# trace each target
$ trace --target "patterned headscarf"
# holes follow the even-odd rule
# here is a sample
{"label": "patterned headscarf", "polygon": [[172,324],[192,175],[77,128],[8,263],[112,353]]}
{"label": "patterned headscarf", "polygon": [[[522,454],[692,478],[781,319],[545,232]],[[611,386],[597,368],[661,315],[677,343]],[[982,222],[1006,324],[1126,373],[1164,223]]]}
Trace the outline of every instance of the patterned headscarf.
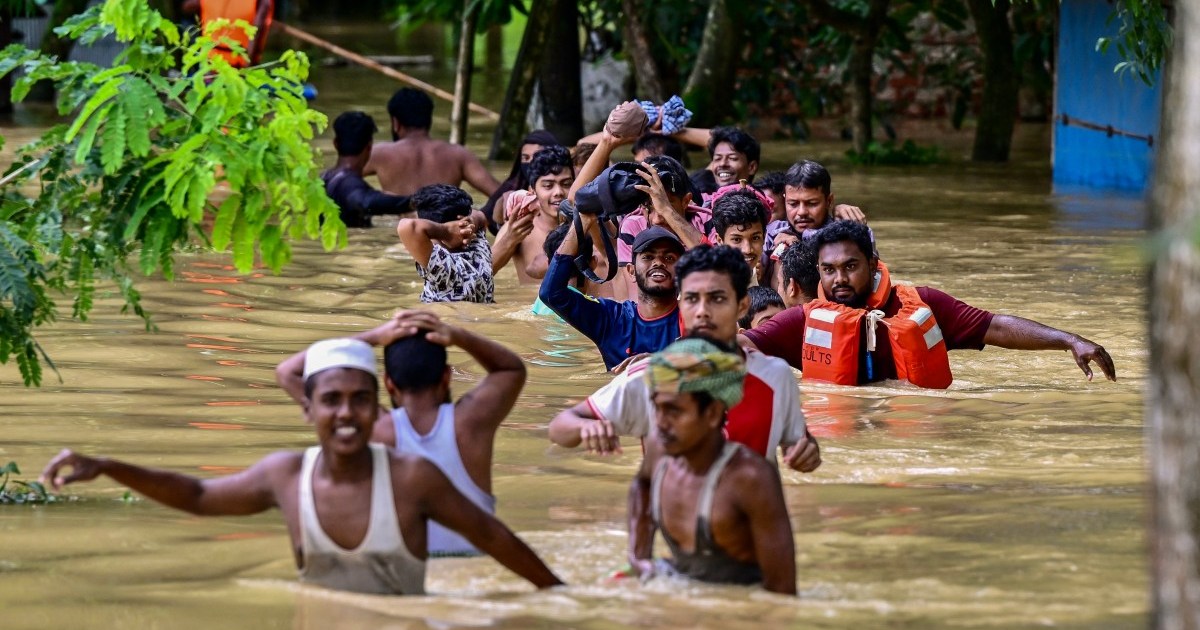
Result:
{"label": "patterned headscarf", "polygon": [[688,338],[677,341],[650,358],[650,368],[644,373],[651,390],[672,393],[690,393],[705,392],[724,403],[727,409],[738,403],[743,396],[743,380],[746,372],[742,359],[737,355],[723,350],[707,340],[696,338]]}

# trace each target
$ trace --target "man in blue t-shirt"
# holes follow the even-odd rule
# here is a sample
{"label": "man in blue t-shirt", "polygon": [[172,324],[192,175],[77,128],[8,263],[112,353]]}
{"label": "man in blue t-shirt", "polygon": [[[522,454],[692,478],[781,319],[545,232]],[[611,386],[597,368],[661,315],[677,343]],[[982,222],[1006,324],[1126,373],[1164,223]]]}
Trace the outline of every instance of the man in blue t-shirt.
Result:
{"label": "man in blue t-shirt", "polygon": [[[610,299],[587,296],[568,289],[575,270],[574,259],[578,252],[578,239],[574,229],[569,231],[551,261],[539,293],[540,299],[565,321],[594,342],[600,351],[607,370],[612,369],[630,357],[643,353],[660,351],[680,336],[677,294],[674,277],[674,265],[685,249],[678,237],[668,230],[655,226],[639,232],[633,244],[633,262],[624,266],[624,270],[636,283],[639,298],[635,301],[618,302]],[[582,226],[598,243],[601,226],[594,215],[580,215]]]}

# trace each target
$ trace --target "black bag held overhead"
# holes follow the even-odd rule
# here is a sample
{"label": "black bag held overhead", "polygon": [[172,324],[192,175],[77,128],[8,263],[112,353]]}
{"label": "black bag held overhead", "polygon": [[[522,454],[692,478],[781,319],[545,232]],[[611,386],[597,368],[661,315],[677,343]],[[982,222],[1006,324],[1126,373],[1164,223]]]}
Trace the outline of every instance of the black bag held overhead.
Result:
{"label": "black bag held overhead", "polygon": [[610,281],[616,274],[618,262],[611,235],[602,220],[601,229],[603,243],[608,260],[608,275],[602,280],[590,267],[594,243],[589,234],[585,233],[578,215],[583,214],[595,215],[599,218],[611,220],[614,224],[623,216],[630,213],[649,201],[649,195],[635,188],[646,183],[637,173],[641,166],[632,162],[621,162],[608,167],[595,179],[576,191],[574,204],[568,201],[561,203],[561,211],[572,219],[579,244],[579,251],[574,264],[588,280],[598,283]]}

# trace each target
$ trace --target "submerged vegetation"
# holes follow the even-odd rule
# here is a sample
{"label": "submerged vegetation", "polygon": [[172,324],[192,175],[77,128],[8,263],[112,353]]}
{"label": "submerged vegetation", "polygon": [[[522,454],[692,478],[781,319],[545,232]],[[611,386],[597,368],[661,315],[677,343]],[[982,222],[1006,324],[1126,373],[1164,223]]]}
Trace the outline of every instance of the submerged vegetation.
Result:
{"label": "submerged vegetation", "polygon": [[19,468],[15,462],[10,461],[4,466],[0,468],[0,505],[15,504],[37,504],[52,503],[61,500],[59,496],[48,492],[41,482],[33,481],[26,481],[10,478],[14,474],[21,474]]}
{"label": "submerged vegetation", "polygon": [[132,311],[151,325],[134,282],[136,272],[173,278],[175,252],[194,243],[232,252],[234,265],[243,273],[260,263],[276,272],[291,259],[288,238],[319,237],[327,249],[345,244],[345,229],[317,174],[316,154],[309,141],[328,122],[323,114],[309,109],[300,89],[309,69],[305,55],[288,50],[277,62],[241,71],[210,55],[216,41],[182,32],[141,0],[109,0],[71,19],[56,32],[87,44],[111,34],[126,47],[110,68],[58,60],[15,44],[0,52],[0,77],[22,69],[12,93],[15,101],[23,100],[37,81],[51,81],[57,90],[59,114],[72,117],[21,150],[0,181],[0,364],[15,359],[26,385],[39,385],[46,356],[34,336],[35,329],[57,319],[59,295],[72,299],[71,316],[86,321],[98,285],[109,282],[124,301],[123,312]]}

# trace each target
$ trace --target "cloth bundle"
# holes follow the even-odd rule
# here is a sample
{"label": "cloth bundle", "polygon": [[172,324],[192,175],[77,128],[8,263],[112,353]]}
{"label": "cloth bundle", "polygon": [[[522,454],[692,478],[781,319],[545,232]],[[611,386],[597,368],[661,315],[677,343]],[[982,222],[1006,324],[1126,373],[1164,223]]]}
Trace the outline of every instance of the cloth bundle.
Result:
{"label": "cloth bundle", "polygon": [[674,95],[659,107],[651,101],[639,101],[638,103],[647,115],[649,127],[655,127],[661,116],[661,133],[668,136],[673,135],[683,130],[693,117],[693,113],[685,107],[683,99],[678,95]]}

